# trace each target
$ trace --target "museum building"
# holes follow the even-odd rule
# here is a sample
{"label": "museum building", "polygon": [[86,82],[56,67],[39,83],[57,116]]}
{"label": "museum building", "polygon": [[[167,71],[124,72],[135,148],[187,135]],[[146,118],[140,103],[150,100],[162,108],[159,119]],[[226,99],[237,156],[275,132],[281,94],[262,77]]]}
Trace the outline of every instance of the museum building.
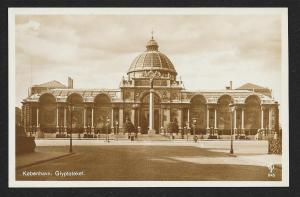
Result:
{"label": "museum building", "polygon": [[176,69],[168,57],[158,50],[159,46],[152,36],[146,46],[146,50],[136,57],[131,64],[127,73],[127,77],[122,78],[118,89],[77,89],[73,87],[73,79],[69,78],[67,86],[57,81],[52,81],[39,85],[35,85],[30,88],[30,94],[22,101],[22,124],[28,134],[38,137],[56,137],[60,134],[68,135],[71,127],[74,136],[83,137],[88,133],[92,136],[109,131],[112,135],[117,132],[123,133],[127,131],[124,128],[126,121],[131,121],[140,134],[159,134],[171,132],[169,128],[170,122],[176,122],[179,132],[184,130],[190,132],[193,125],[197,134],[215,135],[219,136],[230,135],[232,129],[235,135],[254,135],[260,132],[272,133],[278,120],[278,102],[272,98],[272,94],[270,89],[248,83],[236,89],[232,89],[232,84],[219,91],[190,91],[185,89],[182,81],[178,79]]}

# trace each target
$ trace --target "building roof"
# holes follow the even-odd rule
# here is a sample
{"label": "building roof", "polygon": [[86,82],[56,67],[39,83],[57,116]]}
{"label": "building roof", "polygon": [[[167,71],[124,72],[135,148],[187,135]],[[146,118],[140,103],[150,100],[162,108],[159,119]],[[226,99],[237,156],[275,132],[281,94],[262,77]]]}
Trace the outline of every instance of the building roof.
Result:
{"label": "building roof", "polygon": [[51,81],[37,85],[33,86],[36,87],[44,87],[52,89],[55,88],[66,88],[68,87],[63,84],[55,80],[54,80],[52,81]]}
{"label": "building roof", "polygon": [[146,51],[142,53],[134,59],[128,71],[128,73],[135,72],[154,70],[155,71],[165,71],[169,72],[173,74],[177,74],[176,70],[175,70],[174,66],[168,57],[164,54],[159,51],[158,50],[158,45],[156,41],[152,38],[153,39],[149,40],[146,46],[147,50]]}
{"label": "building roof", "polygon": [[[229,95],[234,99],[234,103],[239,104],[244,104],[247,98],[253,95],[257,96],[261,100],[262,104],[275,104],[275,99],[271,98],[260,93],[256,93],[251,91],[245,90],[225,90],[221,91],[182,91],[180,100],[176,99],[169,102],[172,103],[178,103],[180,104],[189,103],[191,98],[196,95],[200,95],[204,96],[207,101],[207,103],[212,104],[216,104],[221,97],[225,95]],[[93,102],[97,95],[102,94],[108,95],[113,103],[124,103],[128,102],[124,100],[122,98],[121,89],[52,89],[44,93],[51,93],[55,97],[57,102],[67,102],[68,97],[74,93],[75,93],[83,97],[84,102]],[[33,94],[26,98],[23,102],[39,102],[40,97],[43,93],[41,94]],[[133,100],[128,103],[135,102],[137,100]],[[170,101],[166,101],[167,103]]]}
{"label": "building roof", "polygon": [[267,89],[267,88],[259,86],[255,84],[249,83],[247,83],[243,85],[238,88],[235,89],[238,90],[245,90],[260,89]]}

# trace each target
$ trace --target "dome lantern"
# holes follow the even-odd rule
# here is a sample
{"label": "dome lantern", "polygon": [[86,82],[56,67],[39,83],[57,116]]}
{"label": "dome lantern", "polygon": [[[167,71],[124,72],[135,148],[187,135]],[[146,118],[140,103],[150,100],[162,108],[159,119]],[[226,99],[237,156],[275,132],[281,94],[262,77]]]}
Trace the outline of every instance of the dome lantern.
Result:
{"label": "dome lantern", "polygon": [[146,46],[148,52],[149,51],[158,51],[158,47],[159,47],[156,41],[155,41],[153,36],[154,32],[152,29],[151,34],[151,40],[149,40]]}
{"label": "dome lantern", "polygon": [[149,51],[158,51],[158,47],[159,47],[157,43],[153,38],[153,35],[151,39],[152,40],[149,40],[146,46],[148,52]]}

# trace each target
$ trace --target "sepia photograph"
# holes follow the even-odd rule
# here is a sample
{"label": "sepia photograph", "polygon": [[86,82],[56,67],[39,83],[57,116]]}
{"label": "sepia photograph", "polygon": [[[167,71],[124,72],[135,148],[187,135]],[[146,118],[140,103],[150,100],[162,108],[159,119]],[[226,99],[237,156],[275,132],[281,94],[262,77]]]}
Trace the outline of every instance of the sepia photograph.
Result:
{"label": "sepia photograph", "polygon": [[287,8],[9,8],[9,187],[155,187],[160,186],[183,187],[218,187],[235,186],[276,187],[289,186],[288,73],[288,27]]}

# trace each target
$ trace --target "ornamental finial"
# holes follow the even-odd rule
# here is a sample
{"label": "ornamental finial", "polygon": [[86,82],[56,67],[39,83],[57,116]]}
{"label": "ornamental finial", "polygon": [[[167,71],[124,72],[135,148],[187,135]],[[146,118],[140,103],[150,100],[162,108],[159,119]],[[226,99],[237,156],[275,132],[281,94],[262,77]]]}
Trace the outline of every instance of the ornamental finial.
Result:
{"label": "ornamental finial", "polygon": [[151,37],[153,41],[154,37],[153,36],[154,32],[152,28],[151,34],[152,36]]}

